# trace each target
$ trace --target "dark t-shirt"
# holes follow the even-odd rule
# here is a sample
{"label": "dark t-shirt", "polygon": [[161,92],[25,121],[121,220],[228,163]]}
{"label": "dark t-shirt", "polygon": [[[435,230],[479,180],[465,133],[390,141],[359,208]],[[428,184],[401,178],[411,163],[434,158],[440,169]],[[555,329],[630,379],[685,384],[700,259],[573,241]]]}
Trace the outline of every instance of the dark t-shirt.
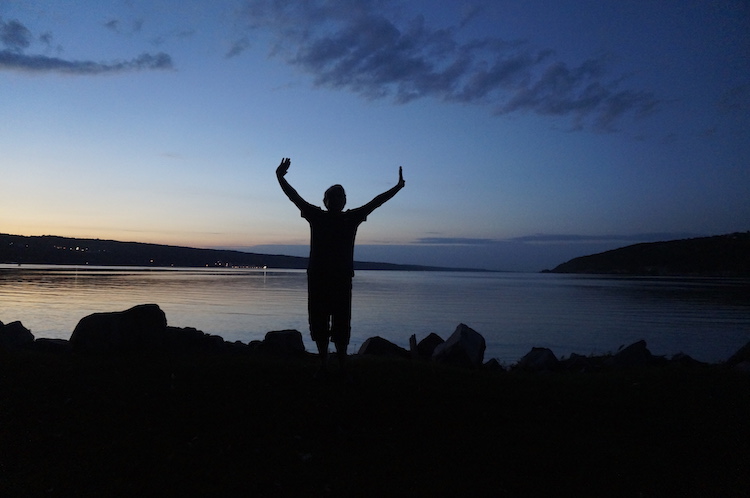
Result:
{"label": "dark t-shirt", "polygon": [[307,273],[331,278],[350,277],[354,276],[353,265],[354,244],[358,226],[366,220],[367,215],[362,208],[358,208],[337,213],[326,211],[316,206],[311,205],[301,211],[301,216],[309,222],[311,228],[310,255]]}

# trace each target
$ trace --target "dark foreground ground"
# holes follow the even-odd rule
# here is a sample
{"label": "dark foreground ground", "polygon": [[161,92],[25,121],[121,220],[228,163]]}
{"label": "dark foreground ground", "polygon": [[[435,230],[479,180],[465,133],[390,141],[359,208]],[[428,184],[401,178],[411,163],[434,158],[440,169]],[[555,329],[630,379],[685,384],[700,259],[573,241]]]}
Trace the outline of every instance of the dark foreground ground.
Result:
{"label": "dark foreground ground", "polygon": [[315,359],[285,360],[244,356],[170,356],[109,359],[26,352],[0,355],[0,496],[636,496],[747,496],[750,491],[750,378],[719,367],[668,367],[590,374],[532,374],[458,370],[426,363],[365,358],[351,361],[356,383],[314,380]]}

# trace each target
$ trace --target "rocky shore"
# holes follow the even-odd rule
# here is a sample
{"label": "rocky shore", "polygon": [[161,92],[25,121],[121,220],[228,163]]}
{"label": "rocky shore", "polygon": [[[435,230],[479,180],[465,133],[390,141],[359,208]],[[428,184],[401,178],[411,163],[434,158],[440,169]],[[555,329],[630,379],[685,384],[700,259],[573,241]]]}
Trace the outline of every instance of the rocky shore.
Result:
{"label": "rocky shore", "polygon": [[[205,333],[194,328],[168,327],[166,316],[157,304],[143,304],[124,311],[97,313],[82,318],[74,330],[69,340],[37,338],[20,322],[0,323],[0,347],[8,351],[29,350],[64,353],[111,355],[142,353],[205,353],[264,354],[290,358],[298,358],[306,355],[301,332],[294,330],[269,331],[262,341],[240,342],[227,342],[222,337]],[[381,337],[371,337],[363,343],[356,355],[433,361],[438,363],[461,367],[506,370],[494,358],[484,362],[485,340],[480,334],[464,324],[459,324],[453,334],[445,340],[433,332],[418,342],[413,334],[409,339],[409,351]],[[551,372],[555,371],[584,372],[675,364],[685,366],[707,365],[679,352],[669,358],[650,354],[645,339],[621,348],[616,353],[597,356],[572,355],[559,360],[551,349],[534,347],[514,364],[509,369],[535,372]],[[750,372],[750,342],[723,363],[740,371]]]}
{"label": "rocky shore", "polygon": [[747,373],[750,350],[747,346],[721,364],[707,365],[680,355],[668,359],[652,355],[643,340],[606,356],[557,358],[549,349],[535,348],[509,368],[484,359],[484,338],[463,324],[449,337],[411,338],[409,350],[375,337],[365,342],[350,363],[354,382],[334,377],[323,383],[314,378],[318,358],[304,351],[299,331],[270,331],[262,342],[232,343],[196,330],[168,327],[163,312],[154,304],[123,311],[83,317],[68,341],[36,338],[18,321],[0,327],[0,496],[131,496],[135,495],[236,496],[405,496],[526,496],[546,494],[569,496],[745,496],[750,486],[750,377]]}

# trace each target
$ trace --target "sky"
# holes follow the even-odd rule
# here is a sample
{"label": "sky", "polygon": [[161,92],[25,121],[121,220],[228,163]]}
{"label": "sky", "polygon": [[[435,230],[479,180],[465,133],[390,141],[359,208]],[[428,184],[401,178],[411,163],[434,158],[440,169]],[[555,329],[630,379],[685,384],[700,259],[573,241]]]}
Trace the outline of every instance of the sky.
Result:
{"label": "sky", "polygon": [[358,228],[356,260],[524,271],[551,268],[574,257],[641,242],[750,231],[750,5],[749,1],[634,0],[622,2],[596,0],[542,1],[313,0],[294,2],[271,0],[0,1],[0,232],[24,235],[56,235],[306,256],[310,228],[279,188],[274,172],[282,157],[292,158],[287,179],[307,201],[322,206],[323,191],[334,183],[345,186],[349,209],[396,185],[401,165],[407,186]]}

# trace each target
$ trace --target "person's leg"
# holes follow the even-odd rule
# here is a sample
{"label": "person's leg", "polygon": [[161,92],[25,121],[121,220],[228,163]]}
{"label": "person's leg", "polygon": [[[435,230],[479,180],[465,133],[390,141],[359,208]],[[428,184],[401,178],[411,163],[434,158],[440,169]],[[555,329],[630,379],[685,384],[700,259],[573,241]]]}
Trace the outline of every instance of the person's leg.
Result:
{"label": "person's leg", "polygon": [[335,291],[335,306],[331,326],[331,336],[335,346],[338,362],[341,370],[345,371],[348,345],[350,341],[351,331],[351,295],[352,287],[351,278],[344,280],[337,285]]}
{"label": "person's leg", "polygon": [[346,367],[346,363],[348,343],[339,341],[334,343],[336,351],[336,356],[338,360],[340,370],[344,371]]}
{"label": "person's leg", "polygon": [[315,341],[318,351],[321,362],[321,371],[327,371],[328,357],[328,353],[329,341],[327,337],[324,339],[319,339]]}
{"label": "person's leg", "polygon": [[321,362],[321,372],[327,372],[328,360],[328,351],[330,334],[329,317],[327,302],[327,291],[325,283],[315,278],[311,278],[308,274],[308,316],[311,338],[316,344]]}

